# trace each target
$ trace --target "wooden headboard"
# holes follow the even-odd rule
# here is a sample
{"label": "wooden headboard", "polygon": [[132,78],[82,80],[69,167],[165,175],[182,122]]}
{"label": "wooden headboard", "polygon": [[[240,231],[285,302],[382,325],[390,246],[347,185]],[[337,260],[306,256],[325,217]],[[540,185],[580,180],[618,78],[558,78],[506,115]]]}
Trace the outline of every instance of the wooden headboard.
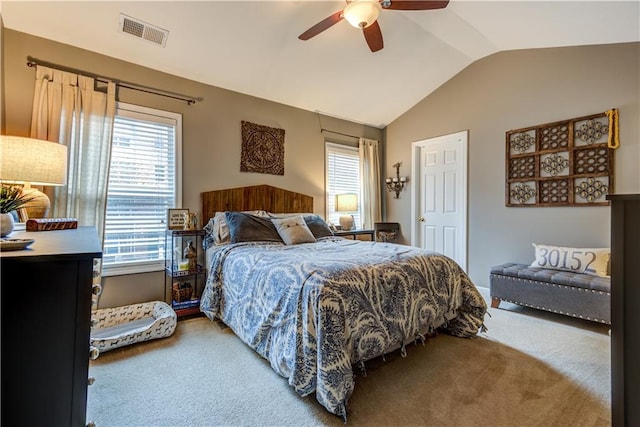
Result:
{"label": "wooden headboard", "polygon": [[275,213],[301,212],[308,213],[313,213],[313,197],[306,195],[267,185],[242,187],[210,191],[201,193],[202,215],[202,221],[204,225],[214,216],[216,212],[262,210]]}

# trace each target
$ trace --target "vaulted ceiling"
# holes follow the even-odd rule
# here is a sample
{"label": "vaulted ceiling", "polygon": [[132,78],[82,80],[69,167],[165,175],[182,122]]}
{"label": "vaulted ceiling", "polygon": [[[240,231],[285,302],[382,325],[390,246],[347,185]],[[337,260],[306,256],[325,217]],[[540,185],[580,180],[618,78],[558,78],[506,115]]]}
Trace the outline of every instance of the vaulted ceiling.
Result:
{"label": "vaulted ceiling", "polygon": [[[374,54],[368,49],[361,31],[342,21],[306,42],[296,37],[319,21],[342,9],[345,1],[280,0],[266,1],[68,1],[3,1],[0,10],[7,28],[46,38],[197,81],[293,106],[382,128],[473,62],[496,52],[508,50],[640,41],[640,1],[472,1],[452,0],[445,9],[426,11],[382,10],[378,20],[384,39],[384,48]],[[165,47],[118,31],[121,13],[169,31]]]}

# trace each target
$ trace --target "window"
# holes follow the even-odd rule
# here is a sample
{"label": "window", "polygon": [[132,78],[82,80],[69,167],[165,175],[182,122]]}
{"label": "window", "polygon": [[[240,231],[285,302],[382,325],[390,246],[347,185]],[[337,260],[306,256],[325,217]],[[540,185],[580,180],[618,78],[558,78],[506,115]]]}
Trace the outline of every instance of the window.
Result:
{"label": "window", "polygon": [[103,255],[104,275],[114,275],[163,270],[164,265],[164,244],[167,209],[181,206],[181,115],[133,105],[118,103],[113,132],[108,188]]}
{"label": "window", "polygon": [[360,182],[359,159],[358,148],[349,146],[330,143],[326,143],[326,199],[327,221],[333,224],[338,224],[341,213],[335,211],[335,197],[337,194],[350,193],[358,194],[358,212],[352,212],[356,228],[361,228],[360,201],[361,201]]}

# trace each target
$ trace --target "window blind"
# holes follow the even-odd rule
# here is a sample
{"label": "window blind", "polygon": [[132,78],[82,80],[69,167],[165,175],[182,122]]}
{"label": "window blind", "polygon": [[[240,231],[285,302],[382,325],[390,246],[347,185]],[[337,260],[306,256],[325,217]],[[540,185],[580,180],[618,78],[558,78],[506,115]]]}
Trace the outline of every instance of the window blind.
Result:
{"label": "window blind", "polygon": [[157,267],[163,265],[167,209],[172,208],[179,205],[177,178],[178,137],[179,121],[175,114],[155,111],[150,115],[150,109],[130,107],[117,109],[114,123],[111,158],[109,176],[105,228],[105,239],[103,251],[103,264],[108,272],[110,267],[128,267],[152,264]]}
{"label": "window blind", "polygon": [[334,224],[338,224],[341,213],[335,211],[335,196],[338,194],[353,193],[358,195],[358,212],[353,213],[354,220],[357,228],[361,226],[361,221],[360,208],[361,198],[359,168],[359,157],[358,148],[336,144],[326,143],[326,194],[327,220]]}

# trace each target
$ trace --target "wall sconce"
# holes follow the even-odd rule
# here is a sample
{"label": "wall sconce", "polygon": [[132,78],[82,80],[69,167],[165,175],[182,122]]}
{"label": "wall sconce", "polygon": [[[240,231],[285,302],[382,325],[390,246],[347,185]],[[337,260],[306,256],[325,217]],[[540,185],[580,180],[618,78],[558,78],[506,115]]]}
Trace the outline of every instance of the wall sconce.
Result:
{"label": "wall sconce", "polygon": [[31,184],[40,185],[65,185],[67,170],[67,147],[63,144],[30,138],[14,136],[0,135],[0,180],[7,183],[23,185],[22,192],[32,199],[25,207],[29,218],[38,218],[47,217],[50,207],[50,202],[48,196],[37,189],[31,188]]}
{"label": "wall sconce", "polygon": [[395,192],[395,199],[398,199],[400,192],[404,190],[405,185],[408,181],[408,178],[403,176],[401,177],[399,174],[399,169],[402,162],[398,162],[392,166],[396,169],[396,176],[392,178],[388,178],[385,180],[387,189],[391,192]]}

